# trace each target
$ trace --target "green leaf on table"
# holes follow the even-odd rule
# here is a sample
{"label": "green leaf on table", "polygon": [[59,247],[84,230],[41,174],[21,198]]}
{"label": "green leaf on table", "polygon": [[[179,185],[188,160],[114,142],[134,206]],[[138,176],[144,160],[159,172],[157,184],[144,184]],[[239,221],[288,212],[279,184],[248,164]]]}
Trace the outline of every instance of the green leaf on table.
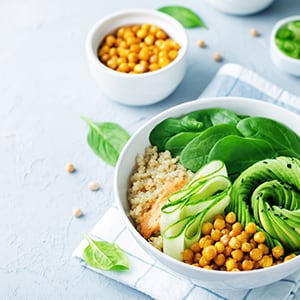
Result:
{"label": "green leaf on table", "polygon": [[83,253],[83,257],[86,263],[90,266],[98,269],[105,270],[129,270],[129,262],[128,258],[126,254],[117,244],[104,241],[96,241],[91,238],[86,234],[86,238],[89,244],[85,249]]}
{"label": "green leaf on table", "polygon": [[165,13],[171,16],[181,23],[185,28],[203,27],[207,29],[208,28],[204,22],[202,20],[195,12],[188,8],[183,6],[165,6],[160,8],[159,7],[158,11]]}
{"label": "green leaf on table", "polygon": [[82,115],[82,119],[89,125],[90,129],[87,139],[89,145],[96,155],[109,164],[115,166],[121,151],[128,140],[130,136],[121,126],[115,123],[109,122],[98,123],[94,122],[83,116]]}

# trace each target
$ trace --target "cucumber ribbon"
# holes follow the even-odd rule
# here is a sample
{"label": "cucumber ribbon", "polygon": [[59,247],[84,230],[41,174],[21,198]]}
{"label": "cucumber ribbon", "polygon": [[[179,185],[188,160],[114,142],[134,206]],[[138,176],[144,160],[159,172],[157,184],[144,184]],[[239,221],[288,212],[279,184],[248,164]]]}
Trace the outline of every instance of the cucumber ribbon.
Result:
{"label": "cucumber ribbon", "polygon": [[161,221],[160,226],[163,239],[163,252],[178,260],[182,260],[182,251],[200,239],[201,233],[202,223],[213,218],[217,214],[223,213],[230,200],[229,196],[231,187],[231,182],[227,176],[227,171],[223,162],[217,160],[209,163],[201,168],[181,190],[173,194],[168,198],[168,202],[161,208]]}
{"label": "cucumber ribbon", "polygon": [[254,164],[243,172],[235,181],[233,184],[230,196],[231,200],[226,210],[236,212],[238,220],[245,226],[249,222],[255,222],[261,231],[265,231],[267,238],[267,244],[271,247],[282,244],[286,249],[293,251],[300,251],[300,160],[293,158],[281,156],[276,158],[263,160]]}

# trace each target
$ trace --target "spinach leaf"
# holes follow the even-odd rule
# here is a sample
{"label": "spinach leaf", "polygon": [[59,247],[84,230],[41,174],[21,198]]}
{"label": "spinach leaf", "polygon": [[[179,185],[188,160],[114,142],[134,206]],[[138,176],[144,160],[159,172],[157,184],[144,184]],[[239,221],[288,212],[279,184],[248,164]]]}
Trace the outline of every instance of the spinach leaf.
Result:
{"label": "spinach leaf", "polygon": [[187,144],[197,136],[201,133],[195,132],[181,132],[173,136],[169,139],[165,145],[165,149],[170,151],[173,157],[179,156],[184,148],[185,148]]}
{"label": "spinach leaf", "polygon": [[210,108],[212,109],[207,109],[195,111],[187,114],[187,116],[189,116],[199,121],[203,122],[205,128],[220,124],[236,124],[240,121],[240,117],[235,113],[234,112],[227,109],[221,108]]}
{"label": "spinach leaf", "polygon": [[115,243],[109,243],[105,241],[96,241],[92,239],[86,235],[86,238],[89,244],[85,249],[83,253],[83,257],[86,263],[90,266],[98,269],[107,270],[125,270],[129,269],[129,263],[128,258],[124,251]]}
{"label": "spinach leaf", "polygon": [[180,158],[180,162],[187,168],[195,172],[200,168],[205,165],[208,161],[208,156],[212,148],[218,141],[227,136],[232,135],[240,135],[239,131],[237,130],[235,125],[231,124],[219,124],[208,128],[186,145],[182,151]]}
{"label": "spinach leaf", "polygon": [[183,6],[165,6],[158,9],[158,10],[171,16],[181,23],[185,28],[202,27],[207,29],[208,28],[204,22],[202,20],[195,12],[188,8]]}
{"label": "spinach leaf", "polygon": [[300,158],[300,137],[294,132],[286,126],[274,120],[262,117],[249,117],[240,121],[237,125],[238,130],[246,137],[259,138],[269,142],[274,148],[278,155],[289,156],[293,157]]}
{"label": "spinach leaf", "polygon": [[149,138],[151,144],[157,146],[159,151],[163,151],[166,150],[165,146],[169,139],[173,136],[181,132],[198,132],[202,130],[203,124],[195,119],[190,117],[185,116],[181,118],[168,118],[164,120],[155,126],[150,133]]}
{"label": "spinach leaf", "polygon": [[208,161],[219,160],[223,161],[227,167],[228,173],[231,179],[235,179],[240,173],[250,166],[256,162],[267,158],[271,158],[276,156],[276,152],[272,146],[269,142],[261,139],[253,138],[249,138],[238,136],[229,136],[231,135],[225,137],[220,140],[214,145],[209,153],[208,157]]}
{"label": "spinach leaf", "polygon": [[117,162],[120,153],[130,136],[124,129],[117,124],[109,122],[97,123],[92,121],[85,117],[81,118],[89,125],[90,129],[87,139],[89,145],[92,149],[96,155],[109,164],[115,166]]}

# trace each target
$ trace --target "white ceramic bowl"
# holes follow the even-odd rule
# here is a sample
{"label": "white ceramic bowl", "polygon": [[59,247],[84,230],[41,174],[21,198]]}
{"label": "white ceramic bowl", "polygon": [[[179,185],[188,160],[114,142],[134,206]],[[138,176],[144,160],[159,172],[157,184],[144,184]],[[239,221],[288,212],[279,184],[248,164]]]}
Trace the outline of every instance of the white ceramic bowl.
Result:
{"label": "white ceramic bowl", "polygon": [[208,3],[215,8],[221,11],[229,14],[240,15],[247,15],[256,13],[262,11],[274,2],[274,0],[207,0]]}
{"label": "white ceramic bowl", "polygon": [[272,30],[270,38],[270,51],[271,57],[274,63],[277,67],[283,71],[284,71],[293,75],[300,76],[300,59],[296,59],[288,56],[283,53],[277,46],[275,40],[275,38],[276,34],[280,27],[286,24],[291,21],[300,20],[300,15],[296,16],[292,16],[287,18],[282,19],[275,24]]}
{"label": "white ceramic bowl", "polygon": [[145,147],[149,146],[149,134],[153,127],[161,121],[169,117],[177,117],[192,111],[203,109],[216,107],[229,109],[243,115],[254,115],[269,117],[284,123],[300,135],[300,116],[297,115],[278,106],[266,102],[250,99],[225,97],[223,98],[208,98],[185,103],[171,108],[154,117],[138,130],[131,138],[123,150],[118,161],[115,172],[114,185],[114,193],[122,216],[128,228],[140,246],[153,256],[164,266],[181,275],[187,276],[194,282],[209,287],[233,289],[248,289],[266,285],[281,279],[298,270],[300,263],[300,256],[286,262],[270,268],[249,271],[237,272],[215,271],[195,267],[176,260],[161,252],[147,242],[137,231],[128,216],[129,208],[127,198],[127,194],[129,178],[134,167],[137,154],[144,154]]}
{"label": "white ceramic bowl", "polygon": [[[86,53],[89,67],[102,92],[112,99],[118,102],[129,105],[148,105],[162,100],[172,93],[182,80],[186,70],[186,58],[188,42],[185,30],[181,24],[173,18],[163,13],[154,10],[142,9],[131,9],[129,10],[123,10],[108,16],[96,23],[89,32],[86,41]],[[156,71],[139,74],[131,74],[118,72],[109,68],[99,61],[97,54],[97,50],[104,37],[109,33],[114,32],[117,28],[127,25],[142,24],[144,23],[156,25],[165,31],[171,38],[179,43],[181,47],[177,58],[168,65]]]}

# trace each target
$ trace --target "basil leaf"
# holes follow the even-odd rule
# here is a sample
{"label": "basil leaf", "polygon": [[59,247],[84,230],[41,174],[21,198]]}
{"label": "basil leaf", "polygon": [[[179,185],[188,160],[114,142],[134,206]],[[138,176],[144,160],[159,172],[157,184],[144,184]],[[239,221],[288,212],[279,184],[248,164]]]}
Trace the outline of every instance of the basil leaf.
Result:
{"label": "basil leaf", "polygon": [[127,256],[125,253],[117,244],[104,241],[96,241],[92,239],[86,234],[86,238],[89,244],[85,249],[83,253],[83,257],[86,263],[90,266],[98,269],[105,270],[129,270],[129,261]]}
{"label": "basil leaf", "polygon": [[181,23],[185,28],[201,27],[208,28],[204,22],[202,20],[195,12],[188,8],[183,6],[166,6],[159,8],[158,11],[165,13],[171,16]]}
{"label": "basil leaf", "polygon": [[97,155],[103,160],[109,164],[115,166],[121,151],[128,140],[130,136],[124,129],[117,124],[109,122],[97,123],[92,121],[85,117],[81,118],[89,125],[90,129],[87,139],[89,145],[95,153]]}

